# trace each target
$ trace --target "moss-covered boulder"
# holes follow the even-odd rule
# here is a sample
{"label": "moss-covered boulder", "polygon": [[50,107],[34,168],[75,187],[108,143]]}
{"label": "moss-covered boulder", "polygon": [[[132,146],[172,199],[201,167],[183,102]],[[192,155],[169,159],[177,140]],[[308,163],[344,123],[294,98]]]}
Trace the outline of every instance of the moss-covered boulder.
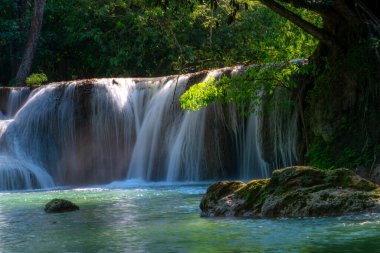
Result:
{"label": "moss-covered boulder", "polygon": [[50,201],[45,205],[44,211],[48,213],[56,213],[69,212],[79,210],[79,207],[75,204],[70,201],[63,199],[54,199]]}
{"label": "moss-covered boulder", "polygon": [[272,179],[266,179],[254,180],[246,184],[239,182],[220,182],[210,186],[202,200],[200,206],[202,212],[201,215],[205,217],[212,216],[280,217],[330,216],[359,212],[370,210],[380,210],[380,188],[376,184],[364,179],[347,169],[339,169],[326,171],[311,167],[306,167],[296,166],[273,171]]}

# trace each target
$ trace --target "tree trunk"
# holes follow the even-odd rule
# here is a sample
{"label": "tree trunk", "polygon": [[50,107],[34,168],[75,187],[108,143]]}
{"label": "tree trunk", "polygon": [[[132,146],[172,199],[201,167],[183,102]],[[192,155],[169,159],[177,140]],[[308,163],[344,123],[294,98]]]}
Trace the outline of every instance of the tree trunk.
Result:
{"label": "tree trunk", "polygon": [[[300,100],[306,116],[304,130],[305,140],[312,140],[307,153],[299,156],[306,155],[313,160],[312,153],[326,162],[331,166],[343,167],[370,166],[373,157],[380,156],[380,101],[378,97],[380,93],[380,45],[380,2],[371,0],[339,0],[323,1],[301,0],[259,0],[273,11],[290,21],[319,40],[319,44],[315,52],[310,58],[310,63],[314,65],[314,71],[307,74],[313,80],[300,84]],[[323,20],[323,27],[318,27],[299,16],[283,4],[289,4],[296,8],[308,9],[319,14]]]}
{"label": "tree trunk", "polygon": [[307,110],[309,130],[309,135],[319,146],[319,152],[327,155],[332,166],[341,167],[351,167],[361,166],[368,167],[372,162],[373,155],[380,146],[380,101],[377,96],[380,92],[380,67],[379,47],[375,44],[380,38],[380,4],[375,1],[366,0],[356,1],[335,0],[330,9],[322,14],[324,31],[334,38],[334,45],[330,45],[321,41],[310,62],[316,65],[317,70],[314,76],[314,80],[308,88],[304,98]]}
{"label": "tree trunk", "polygon": [[31,69],[32,63],[36,49],[42,26],[43,18],[43,13],[46,0],[34,0],[34,10],[30,30],[23,57],[16,76],[16,86],[23,86],[27,77],[29,74]]}
{"label": "tree trunk", "polygon": [[28,32],[29,27],[26,26],[24,20],[26,20],[29,12],[28,11],[30,7],[28,3],[28,1],[22,0],[18,0],[15,2],[16,6],[16,13],[18,30],[19,36],[12,41],[11,41],[10,46],[10,50],[11,58],[10,56],[11,71],[10,75],[11,73],[10,79],[15,77],[17,74],[18,68],[20,64],[24,48],[23,34],[27,34]]}

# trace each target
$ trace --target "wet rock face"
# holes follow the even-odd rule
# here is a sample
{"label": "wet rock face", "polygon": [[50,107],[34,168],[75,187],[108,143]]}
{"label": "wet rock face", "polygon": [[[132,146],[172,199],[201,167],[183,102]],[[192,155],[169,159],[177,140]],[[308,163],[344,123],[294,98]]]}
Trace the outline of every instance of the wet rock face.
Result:
{"label": "wet rock face", "polygon": [[73,203],[67,200],[63,199],[53,199],[46,204],[44,210],[47,213],[56,213],[69,212],[79,210],[79,207]]}
{"label": "wet rock face", "polygon": [[4,114],[4,116],[7,112],[7,107],[8,99],[10,91],[10,89],[6,87],[0,87],[0,113]]}
{"label": "wet rock face", "polygon": [[209,187],[201,202],[200,207],[202,211],[201,216],[205,217],[216,216],[237,216],[260,217],[296,217],[319,216],[333,216],[370,210],[380,210],[380,188],[375,184],[362,178],[351,171],[346,169],[340,169],[329,171],[324,171],[316,168],[308,167],[291,167],[274,171],[272,179],[254,180],[246,184],[239,182],[219,182]]}

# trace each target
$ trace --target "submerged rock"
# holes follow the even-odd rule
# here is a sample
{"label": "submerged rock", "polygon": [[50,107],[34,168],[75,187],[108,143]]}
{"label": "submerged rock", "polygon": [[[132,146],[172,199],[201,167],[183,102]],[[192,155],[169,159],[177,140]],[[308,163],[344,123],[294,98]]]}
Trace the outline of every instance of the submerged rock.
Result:
{"label": "submerged rock", "polygon": [[354,172],[347,169],[339,169],[326,171],[311,167],[304,167],[296,166],[273,171],[272,179],[264,179],[254,180],[246,184],[241,182],[220,182],[210,186],[201,201],[200,206],[202,211],[201,216],[205,217],[214,216],[234,216],[257,217],[295,217],[318,216],[332,216],[371,210],[380,210],[380,187],[373,183],[355,174]]}
{"label": "submerged rock", "polygon": [[44,211],[48,213],[52,213],[69,212],[79,210],[79,207],[73,203],[67,200],[63,199],[54,199],[50,201],[45,205]]}

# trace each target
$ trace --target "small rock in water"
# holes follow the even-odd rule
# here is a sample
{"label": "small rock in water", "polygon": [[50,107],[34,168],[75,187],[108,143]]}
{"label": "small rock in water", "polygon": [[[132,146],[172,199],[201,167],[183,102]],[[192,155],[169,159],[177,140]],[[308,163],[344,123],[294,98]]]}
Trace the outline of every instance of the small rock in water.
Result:
{"label": "small rock in water", "polygon": [[68,212],[75,211],[80,209],[78,206],[71,202],[67,200],[63,199],[53,199],[46,204],[44,210],[47,213],[55,213]]}

